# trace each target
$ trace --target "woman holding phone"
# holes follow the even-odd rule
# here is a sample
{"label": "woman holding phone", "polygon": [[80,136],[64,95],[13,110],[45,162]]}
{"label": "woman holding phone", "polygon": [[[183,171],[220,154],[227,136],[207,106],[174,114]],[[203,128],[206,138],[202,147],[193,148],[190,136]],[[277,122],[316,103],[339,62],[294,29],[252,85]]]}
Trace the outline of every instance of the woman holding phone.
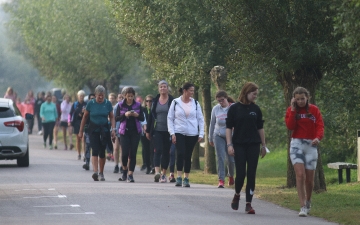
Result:
{"label": "woman holding phone", "polygon": [[[124,93],[125,98],[123,102],[119,103],[119,107],[117,108],[115,120],[120,122],[119,132],[120,136],[120,142],[122,150],[122,162],[123,174],[119,181],[134,182],[133,173],[135,169],[136,161],[136,155],[142,129],[140,121],[144,121],[144,114],[141,107],[140,103],[134,100],[135,95],[135,91],[132,87],[128,87]],[[130,164],[128,169],[128,160],[130,160]]]}

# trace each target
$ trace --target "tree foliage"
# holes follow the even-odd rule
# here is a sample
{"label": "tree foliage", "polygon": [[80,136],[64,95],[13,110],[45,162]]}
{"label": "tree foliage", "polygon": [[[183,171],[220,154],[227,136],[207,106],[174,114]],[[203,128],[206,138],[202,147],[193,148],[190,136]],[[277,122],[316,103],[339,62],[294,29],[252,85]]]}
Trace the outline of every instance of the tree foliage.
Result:
{"label": "tree foliage", "polygon": [[11,14],[13,18],[11,24],[14,28],[18,29],[26,45],[27,49],[26,54],[32,61],[42,74],[50,80],[55,80],[65,84],[68,88],[75,89],[80,89],[85,85],[92,87],[98,84],[102,84],[106,86],[111,90],[116,90],[121,78],[127,71],[131,63],[130,58],[131,52],[126,46],[115,30],[107,8],[102,1],[90,0],[73,1],[67,0],[50,0],[36,1],[16,0],[11,3],[7,4],[7,9]]}

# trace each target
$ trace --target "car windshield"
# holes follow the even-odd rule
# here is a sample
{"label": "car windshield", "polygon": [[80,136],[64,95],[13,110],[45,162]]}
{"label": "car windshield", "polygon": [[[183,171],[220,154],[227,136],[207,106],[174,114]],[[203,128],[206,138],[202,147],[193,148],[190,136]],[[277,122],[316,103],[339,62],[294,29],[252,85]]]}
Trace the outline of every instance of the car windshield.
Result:
{"label": "car windshield", "polygon": [[7,108],[3,107],[0,107],[0,118],[4,118],[13,117],[15,116],[14,112],[9,108],[5,107]]}

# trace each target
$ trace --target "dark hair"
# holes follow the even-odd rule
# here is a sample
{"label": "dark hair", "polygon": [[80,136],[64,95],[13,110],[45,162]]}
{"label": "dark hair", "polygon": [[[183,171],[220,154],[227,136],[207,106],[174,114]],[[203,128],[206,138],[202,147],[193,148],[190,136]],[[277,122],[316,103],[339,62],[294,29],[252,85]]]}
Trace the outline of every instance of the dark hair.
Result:
{"label": "dark hair", "polygon": [[91,98],[91,97],[95,97],[95,94],[94,93],[90,93],[88,96],[88,100],[92,99]]}
{"label": "dark hair", "polygon": [[[309,105],[310,93],[306,88],[302,87],[298,87],[294,89],[293,93],[293,97],[295,97],[295,94],[305,94],[305,95],[307,98],[306,106],[305,106],[307,114],[306,112],[305,116],[308,118],[312,117],[312,115],[313,114],[309,113]],[[296,119],[300,119],[300,116],[298,112],[299,112],[299,108],[297,104],[295,105],[296,111]]]}
{"label": "dark hair", "polygon": [[194,84],[190,83],[191,82],[187,82],[180,88],[178,89],[180,90],[178,90],[180,94],[184,94],[183,93],[184,90],[188,90],[189,88],[194,87]]}
{"label": "dark hair", "polygon": [[229,103],[235,103],[235,100],[233,98],[229,97],[227,93],[223,90],[220,90],[216,93],[215,98],[219,98],[222,97],[226,98]]}
{"label": "dark hair", "polygon": [[247,95],[252,92],[256,91],[256,90],[260,88],[254,83],[252,82],[248,82],[243,85],[245,86],[243,86],[238,99],[239,99],[240,102],[244,104],[250,104],[251,102],[247,99]]}
{"label": "dark hair", "polygon": [[135,97],[135,92],[134,88],[130,87],[126,88],[126,90],[122,93],[125,97],[126,94],[133,94]]}

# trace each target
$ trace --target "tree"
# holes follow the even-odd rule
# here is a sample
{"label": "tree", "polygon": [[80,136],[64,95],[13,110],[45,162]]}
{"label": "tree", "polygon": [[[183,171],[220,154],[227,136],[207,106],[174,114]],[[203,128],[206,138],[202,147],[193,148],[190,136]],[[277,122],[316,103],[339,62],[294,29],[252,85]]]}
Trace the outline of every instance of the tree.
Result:
{"label": "tree", "polygon": [[15,0],[7,4],[6,10],[12,14],[11,24],[13,28],[18,29],[25,42],[26,48],[26,54],[43,75],[48,79],[57,81],[63,83],[69,88],[77,90],[88,84],[91,90],[98,84],[102,84],[109,90],[118,90],[118,86],[122,77],[128,70],[133,60],[131,51],[125,44],[121,37],[119,37],[114,27],[107,8],[103,2],[92,0],[88,1],[82,0],[74,2],[69,0],[48,0],[31,2],[24,0]]}
{"label": "tree", "polygon": [[[155,70],[155,78],[165,77],[175,86],[179,86],[186,81],[191,81],[199,85],[203,100],[202,105],[205,121],[205,130],[208,130],[210,120],[211,106],[211,99],[210,90],[211,86],[210,71],[212,67],[218,64],[225,65],[225,60],[229,50],[229,42],[224,42],[224,37],[222,32],[220,32],[223,27],[215,8],[207,1],[193,1],[189,0],[183,1],[167,1],[163,0],[151,1],[126,1],[109,0],[108,2],[117,21],[117,26],[120,32],[128,37],[129,41],[139,46],[145,58]],[[210,173],[216,173],[215,153],[214,148],[208,145],[207,136],[205,134],[205,172]]]}
{"label": "tree", "polygon": [[[286,106],[289,106],[293,89],[298,86],[302,86],[308,89],[312,95],[311,102],[315,103],[316,95],[316,91],[321,80],[325,74],[329,75],[333,68],[344,62],[343,56],[339,50],[337,44],[338,38],[333,35],[333,26],[334,10],[331,9],[332,1],[299,0],[291,1],[270,1],[260,0],[254,1],[240,0],[230,0],[220,1],[214,0],[214,3],[218,4],[227,15],[226,25],[230,27],[233,32],[232,37],[237,44],[238,51],[234,55],[235,60],[251,65],[255,64],[257,66],[252,70],[258,70],[272,74],[273,80],[276,80],[282,85]],[[291,187],[295,186],[295,178],[293,169],[289,159],[288,164],[287,186]],[[319,168],[317,179],[320,179],[320,186],[317,188],[326,190],[325,181],[323,175],[321,160],[319,160]]]}

